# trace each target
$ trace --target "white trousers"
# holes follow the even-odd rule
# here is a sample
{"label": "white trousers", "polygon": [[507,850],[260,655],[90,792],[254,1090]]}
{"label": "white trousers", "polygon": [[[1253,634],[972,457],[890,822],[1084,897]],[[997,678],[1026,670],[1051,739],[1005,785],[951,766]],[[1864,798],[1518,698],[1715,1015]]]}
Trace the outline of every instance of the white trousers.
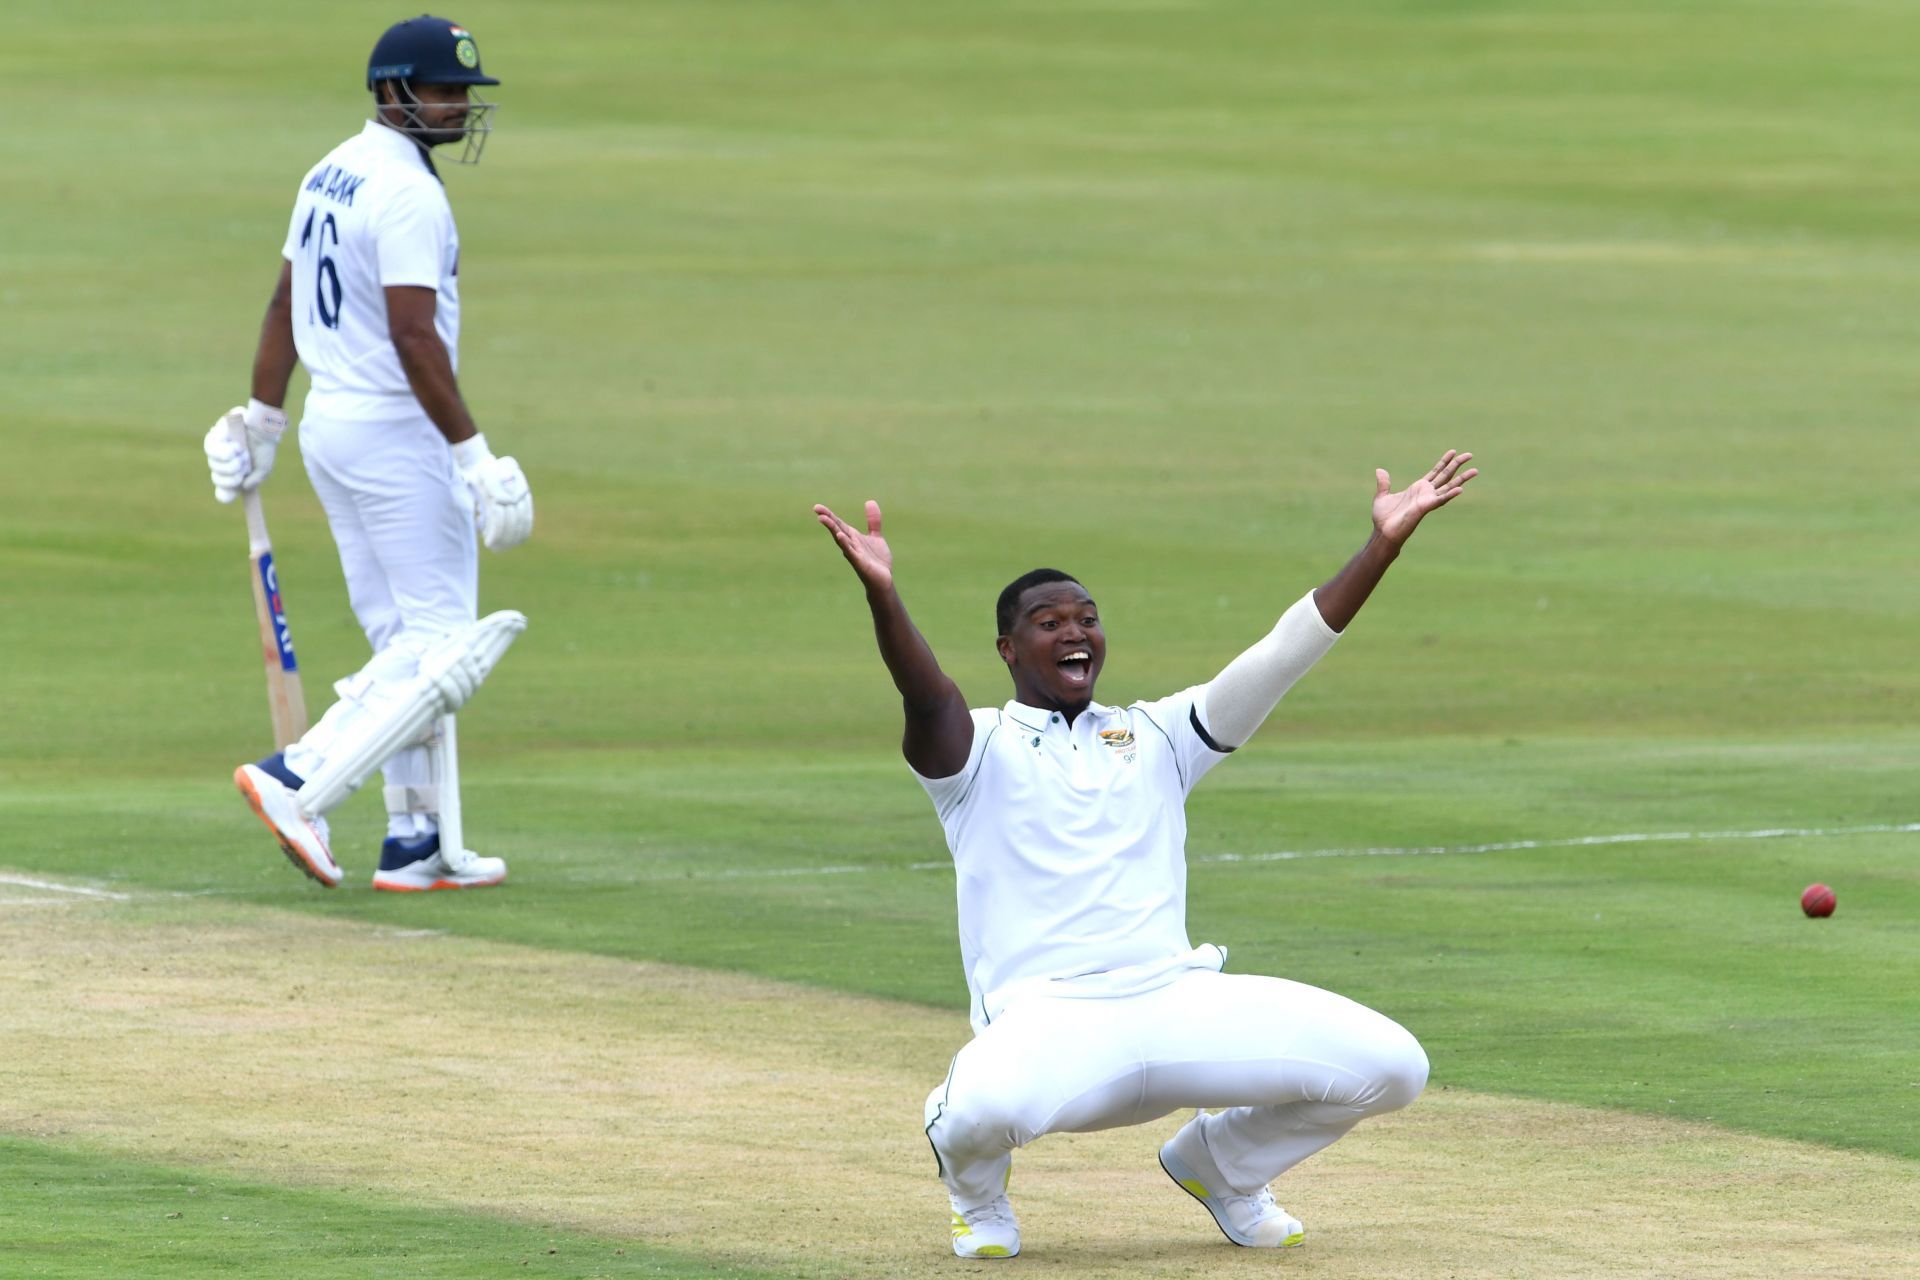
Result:
{"label": "white trousers", "polygon": [[[438,638],[476,621],[478,561],[472,501],[443,437],[424,413],[392,421],[338,421],[306,416],[299,427],[303,460],[336,542],[352,608],[373,650],[373,660],[342,684],[408,678],[416,673],[420,654]],[[316,771],[356,703],[344,697],[287,754],[287,767],[304,777]],[[425,786],[431,781],[430,753],[421,745],[399,751],[382,767],[389,786]],[[401,832],[398,815],[390,823],[390,834],[408,836],[432,829],[423,822]]]}
{"label": "white trousers", "polygon": [[1078,998],[1038,995],[1017,1001],[957,1054],[946,1081],[927,1099],[927,1132],[953,1200],[964,1209],[985,1204],[1005,1188],[1012,1150],[1050,1132],[1080,1132],[1143,1123],[1187,1108],[1225,1108],[1206,1120],[1206,1145],[1236,1193],[1250,1194],[1343,1135],[1363,1118],[1406,1106],[1423,1090],[1429,1069],[1426,1054],[1412,1035],[1392,1020],[1338,994],[1283,979],[1195,970],[1156,990],[1114,998]]}

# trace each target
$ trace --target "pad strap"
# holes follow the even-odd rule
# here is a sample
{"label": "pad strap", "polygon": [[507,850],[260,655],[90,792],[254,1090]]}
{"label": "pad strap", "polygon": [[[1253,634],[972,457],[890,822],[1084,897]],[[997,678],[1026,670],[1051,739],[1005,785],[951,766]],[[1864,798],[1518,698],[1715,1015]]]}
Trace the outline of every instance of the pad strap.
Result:
{"label": "pad strap", "polygon": [[384,793],[386,808],[390,816],[437,815],[439,811],[439,789],[436,784],[385,786]]}

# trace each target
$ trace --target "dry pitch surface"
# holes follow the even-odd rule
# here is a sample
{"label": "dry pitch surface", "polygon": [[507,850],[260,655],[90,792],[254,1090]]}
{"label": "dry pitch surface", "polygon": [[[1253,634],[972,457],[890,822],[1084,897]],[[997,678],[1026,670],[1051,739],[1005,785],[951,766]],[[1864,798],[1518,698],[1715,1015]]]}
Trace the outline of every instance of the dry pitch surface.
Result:
{"label": "dry pitch surface", "polygon": [[1617,1114],[1432,1088],[1411,1110],[1368,1125],[1285,1180],[1281,1200],[1308,1224],[1308,1245],[1280,1256],[1233,1248],[1156,1167],[1154,1151],[1179,1118],[1142,1128],[1047,1138],[1016,1158],[1014,1189],[1026,1246],[1017,1263],[960,1263],[947,1252],[944,1201],[918,1124],[922,1100],[967,1032],[959,1015],[732,975],[385,930],[290,912],[172,898],[114,902],[19,892],[0,904],[0,1056],[11,1076],[0,1096],[0,1130],[299,1186],[420,1195],[428,1187],[453,1206],[663,1244],[802,1276],[943,1276],[995,1267],[1062,1275],[1470,1277],[1896,1275],[1911,1265],[1920,1168],[1894,1159]]}

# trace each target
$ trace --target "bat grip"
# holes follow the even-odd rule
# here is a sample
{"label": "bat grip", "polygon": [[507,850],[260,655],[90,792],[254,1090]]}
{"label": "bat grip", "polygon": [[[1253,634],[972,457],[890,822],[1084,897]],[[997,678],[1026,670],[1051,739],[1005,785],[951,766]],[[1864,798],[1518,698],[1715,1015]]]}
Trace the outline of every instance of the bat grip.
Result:
{"label": "bat grip", "polygon": [[[241,503],[246,522],[250,554],[256,556],[271,549],[271,543],[257,486],[241,492]],[[239,414],[229,414],[226,421],[230,438],[250,455],[244,421]]]}

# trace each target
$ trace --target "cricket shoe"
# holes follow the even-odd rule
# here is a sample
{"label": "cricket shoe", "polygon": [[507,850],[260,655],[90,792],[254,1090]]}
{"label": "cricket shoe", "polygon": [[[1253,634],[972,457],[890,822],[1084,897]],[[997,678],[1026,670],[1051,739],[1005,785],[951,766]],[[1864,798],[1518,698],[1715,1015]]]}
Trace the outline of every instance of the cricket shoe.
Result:
{"label": "cricket shoe", "polygon": [[332,856],[328,846],[328,827],[323,817],[307,817],[296,807],[295,788],[282,781],[282,776],[293,778],[275,756],[259,764],[242,765],[234,772],[234,783],[255,813],[272,832],[289,860],[302,872],[326,888],[339,886],[344,875]]}
{"label": "cricket shoe", "polygon": [[380,864],[372,879],[374,889],[399,892],[412,892],[485,887],[500,884],[506,878],[507,868],[503,858],[483,857],[462,849],[456,857],[446,856],[441,849],[439,833],[435,832],[408,840],[389,836],[383,843]]}
{"label": "cricket shoe", "polygon": [[986,1204],[969,1210],[963,1210],[952,1200],[952,1245],[955,1255],[965,1258],[1010,1258],[1018,1255],[1020,1248],[1019,1230],[1008,1197],[1004,1193]]}
{"label": "cricket shoe", "polygon": [[1203,1128],[1207,1113],[1200,1111],[1162,1147],[1158,1156],[1164,1172],[1208,1210],[1224,1235],[1235,1244],[1250,1247],[1293,1247],[1304,1241],[1304,1226],[1275,1203],[1270,1188],[1263,1187],[1255,1194],[1241,1194],[1230,1188],[1206,1146]]}

